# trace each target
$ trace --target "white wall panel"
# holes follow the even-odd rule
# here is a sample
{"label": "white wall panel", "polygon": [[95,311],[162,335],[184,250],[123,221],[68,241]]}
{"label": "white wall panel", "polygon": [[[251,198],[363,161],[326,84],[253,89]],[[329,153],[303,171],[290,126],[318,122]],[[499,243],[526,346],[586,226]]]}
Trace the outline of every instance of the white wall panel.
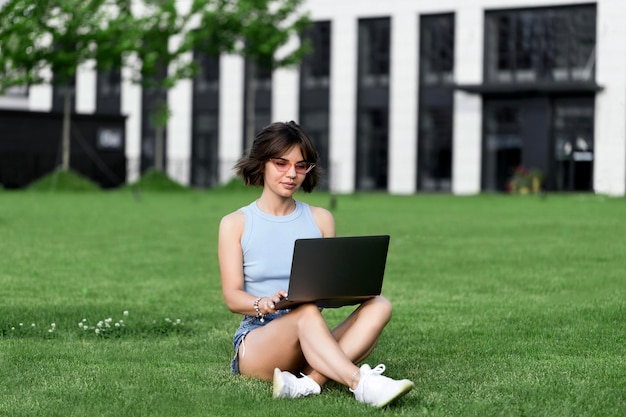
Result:
{"label": "white wall panel", "polygon": [[391,38],[392,46],[391,50],[390,123],[389,152],[389,175],[388,188],[391,193],[398,194],[409,194],[415,192],[416,188],[417,160],[417,109],[418,37],[418,15],[414,13],[404,13],[394,15],[391,22],[392,28]]}
{"label": "white wall panel", "polygon": [[342,16],[332,21],[331,79],[330,98],[330,170],[332,174],[330,181],[331,191],[339,193],[348,193],[354,191],[355,175],[356,118],[357,36],[357,20],[352,16]]}
{"label": "white wall panel", "polygon": [[612,195],[623,196],[626,192],[626,125],[625,121],[626,109],[626,36],[626,3],[618,0],[604,0],[598,7],[597,28],[596,81],[605,89],[596,96],[595,123],[594,188],[596,192]]}
{"label": "white wall panel", "polygon": [[232,167],[243,154],[243,131],[244,83],[244,62],[241,57],[232,55],[225,55],[220,58],[220,73],[219,126],[219,144],[218,148],[220,165],[219,170],[220,182],[225,183],[233,177]]}

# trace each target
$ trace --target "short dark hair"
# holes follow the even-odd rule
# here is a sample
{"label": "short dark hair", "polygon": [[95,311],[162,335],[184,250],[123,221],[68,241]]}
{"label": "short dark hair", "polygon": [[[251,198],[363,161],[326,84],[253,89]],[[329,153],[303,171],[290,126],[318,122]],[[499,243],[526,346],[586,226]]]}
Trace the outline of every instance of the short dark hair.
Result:
{"label": "short dark hair", "polygon": [[262,129],[257,135],[248,154],[243,157],[235,164],[234,168],[237,175],[243,177],[245,184],[249,186],[264,186],[264,166],[269,159],[279,157],[297,145],[302,153],[304,160],[317,165],[307,173],[301,187],[304,192],[311,192],[317,184],[320,176],[321,169],[317,166],[319,162],[319,156],[310,138],[298,124],[293,121],[287,122],[275,122]]}

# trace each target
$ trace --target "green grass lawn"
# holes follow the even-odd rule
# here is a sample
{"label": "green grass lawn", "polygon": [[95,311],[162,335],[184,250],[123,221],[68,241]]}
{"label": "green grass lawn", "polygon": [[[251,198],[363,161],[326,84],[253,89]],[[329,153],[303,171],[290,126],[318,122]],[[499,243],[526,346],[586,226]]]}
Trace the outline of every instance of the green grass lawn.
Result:
{"label": "green grass lawn", "polygon": [[[231,338],[240,318],[227,311],[221,297],[216,252],[218,219],[255,198],[258,192],[234,191],[143,193],[137,199],[130,190],[110,192],[0,192],[0,416],[367,416],[371,415],[442,416],[621,416],[626,414],[626,200],[590,195],[550,195],[546,198],[501,196],[462,197],[427,195],[395,197],[377,194],[339,196],[335,213],[338,235],[390,233],[391,243],[383,291],[394,303],[394,316],[368,363],[386,363],[388,376],[413,379],[417,388],[393,406],[381,411],[357,403],[345,388],[330,383],[321,396],[296,400],[272,400],[270,383],[230,376]],[[329,196],[322,192],[298,197],[313,204],[329,206]],[[325,311],[331,325],[337,322],[347,309]]]}

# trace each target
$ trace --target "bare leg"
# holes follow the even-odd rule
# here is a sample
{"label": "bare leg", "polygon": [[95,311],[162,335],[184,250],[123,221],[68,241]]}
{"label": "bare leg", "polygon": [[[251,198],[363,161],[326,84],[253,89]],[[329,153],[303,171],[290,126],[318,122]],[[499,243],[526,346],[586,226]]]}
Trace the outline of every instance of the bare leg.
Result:
{"label": "bare leg", "polygon": [[273,321],[267,325],[251,332],[245,339],[245,354],[241,349],[239,354],[240,370],[243,375],[256,377],[268,380],[272,380],[274,368],[297,372],[304,363],[310,363],[327,377],[350,387],[352,376],[358,369],[343,352],[336,340],[330,332],[324,318],[315,305],[302,305],[290,313]]}
{"label": "bare leg", "polygon": [[[343,322],[332,331],[332,335],[337,340],[340,347],[346,356],[355,364],[357,364],[365,359],[371,352],[374,348],[384,328],[391,318],[392,311],[392,307],[389,301],[382,296],[378,296],[364,303],[358,308]],[[304,373],[313,379],[322,387],[329,379],[320,370],[308,364],[302,369]],[[359,378],[355,378],[353,382],[357,382]]]}
{"label": "bare leg", "polygon": [[245,340],[245,352],[240,347],[240,370],[243,375],[253,376],[268,380],[272,379],[274,367],[296,373],[305,366],[304,370],[321,385],[331,379],[353,388],[360,378],[354,377],[359,369],[355,364],[367,356],[375,345],[384,327],[391,317],[391,304],[383,297],[379,296],[364,303],[331,333],[323,317],[315,305],[305,305],[257,330],[250,333]]}

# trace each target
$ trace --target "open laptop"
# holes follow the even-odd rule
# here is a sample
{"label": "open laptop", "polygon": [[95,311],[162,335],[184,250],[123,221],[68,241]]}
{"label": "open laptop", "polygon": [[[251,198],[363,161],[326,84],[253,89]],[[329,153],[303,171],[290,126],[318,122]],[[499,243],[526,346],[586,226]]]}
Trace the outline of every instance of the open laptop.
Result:
{"label": "open laptop", "polygon": [[360,303],[381,293],[390,237],[386,235],[376,235],[372,236],[358,236],[300,239],[295,241],[291,272],[287,298],[276,304],[277,309],[293,308],[304,303],[314,302],[320,307],[333,308]]}

